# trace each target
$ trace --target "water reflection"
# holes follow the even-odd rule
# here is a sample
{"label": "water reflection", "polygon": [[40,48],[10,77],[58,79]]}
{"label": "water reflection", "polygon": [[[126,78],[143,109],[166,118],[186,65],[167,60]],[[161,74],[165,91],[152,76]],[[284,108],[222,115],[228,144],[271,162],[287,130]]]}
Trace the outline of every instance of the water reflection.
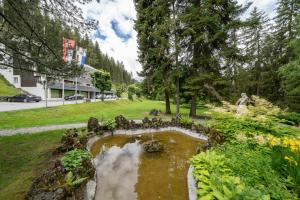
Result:
{"label": "water reflection", "polygon": [[[203,141],[198,140],[176,132],[164,132],[154,134],[154,139],[160,141],[164,146],[164,151],[158,154],[151,154],[143,153],[140,145],[135,141],[137,138],[136,136],[113,136],[102,138],[94,144],[91,150],[97,161],[98,185],[98,189],[96,195],[96,200],[174,200],[188,200],[187,179],[187,175],[189,164],[189,159],[196,154],[197,148]],[[138,138],[142,142],[149,141],[153,135],[146,134]],[[106,145],[105,153],[101,153]]]}
{"label": "water reflection", "polygon": [[135,143],[129,143],[123,146],[122,148],[115,146],[105,150],[95,158],[97,173],[97,189],[96,193],[95,200],[133,200],[137,199],[137,194],[135,191],[135,185],[138,180],[138,175],[139,157],[141,153],[142,149],[140,144],[136,141]]}

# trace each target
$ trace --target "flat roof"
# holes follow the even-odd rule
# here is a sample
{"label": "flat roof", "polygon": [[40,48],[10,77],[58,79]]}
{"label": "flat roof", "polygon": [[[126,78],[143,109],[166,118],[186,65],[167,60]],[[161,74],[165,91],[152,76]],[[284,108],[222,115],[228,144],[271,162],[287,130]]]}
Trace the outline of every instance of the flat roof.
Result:
{"label": "flat roof", "polygon": [[[100,93],[102,92],[98,89],[93,87],[87,86],[78,85],[77,88],[78,91],[91,92],[95,92]],[[58,89],[62,90],[63,88],[63,84],[61,83],[50,83],[48,86],[49,88],[54,89]],[[76,90],[76,86],[75,85],[65,84],[64,89],[66,90],[70,90],[74,91]],[[104,93],[108,93],[112,94],[115,92],[111,91],[104,91]]]}

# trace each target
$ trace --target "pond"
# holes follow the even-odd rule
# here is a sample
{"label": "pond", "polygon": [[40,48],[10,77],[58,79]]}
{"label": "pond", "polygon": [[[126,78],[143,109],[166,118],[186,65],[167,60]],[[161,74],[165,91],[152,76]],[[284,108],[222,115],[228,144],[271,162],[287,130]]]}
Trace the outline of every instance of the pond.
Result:
{"label": "pond", "polygon": [[160,153],[147,153],[143,151],[142,143],[151,139],[152,135],[148,134],[144,134],[141,136],[110,136],[99,140],[92,146],[91,151],[95,158],[95,162],[97,173],[97,186],[95,200],[151,200],[155,199],[170,200],[184,200],[188,198],[187,174],[189,166],[189,158],[196,154],[197,148],[203,141],[185,135],[181,133],[173,132],[164,132],[162,133],[154,133],[153,138],[164,145],[164,151]]}

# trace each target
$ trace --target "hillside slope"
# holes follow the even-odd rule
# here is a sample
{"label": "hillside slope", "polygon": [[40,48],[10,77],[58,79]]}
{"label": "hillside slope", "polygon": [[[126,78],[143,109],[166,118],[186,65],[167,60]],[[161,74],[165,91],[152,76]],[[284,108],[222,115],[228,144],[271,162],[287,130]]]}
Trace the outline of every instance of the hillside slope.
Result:
{"label": "hillside slope", "polygon": [[10,84],[9,83],[1,74],[0,77],[0,96],[12,96],[20,93],[20,90],[16,88]]}

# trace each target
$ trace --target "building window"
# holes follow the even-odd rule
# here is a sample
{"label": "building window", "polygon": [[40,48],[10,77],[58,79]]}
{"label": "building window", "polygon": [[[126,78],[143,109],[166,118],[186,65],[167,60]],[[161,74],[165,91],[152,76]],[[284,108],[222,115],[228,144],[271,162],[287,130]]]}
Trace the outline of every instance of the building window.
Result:
{"label": "building window", "polygon": [[14,77],[14,84],[18,84],[19,82],[19,81],[18,77]]}

